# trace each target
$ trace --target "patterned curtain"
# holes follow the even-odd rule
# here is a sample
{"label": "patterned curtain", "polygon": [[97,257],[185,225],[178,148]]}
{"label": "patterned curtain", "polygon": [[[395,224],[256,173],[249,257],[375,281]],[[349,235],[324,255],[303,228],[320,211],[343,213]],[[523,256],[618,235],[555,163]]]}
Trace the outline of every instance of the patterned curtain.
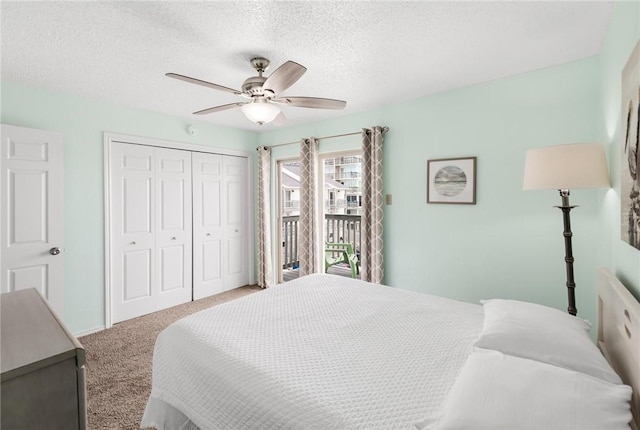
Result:
{"label": "patterned curtain", "polygon": [[257,227],[258,231],[258,277],[257,282],[260,287],[265,288],[271,287],[273,282],[272,269],[271,240],[270,201],[270,183],[271,153],[270,149],[265,147],[258,147],[258,223]]}
{"label": "patterned curtain", "polygon": [[362,211],[361,230],[361,280],[377,283],[381,283],[384,275],[383,266],[383,182],[382,178],[383,172],[382,158],[383,128],[375,125],[371,130],[363,129],[362,137],[363,141],[362,147],[363,155]]}
{"label": "patterned curtain", "polygon": [[301,140],[301,148],[300,157],[301,161],[300,172],[300,209],[298,238],[299,274],[300,277],[309,274],[318,272],[321,265],[318,261],[319,259],[319,253],[316,249],[320,241],[319,227],[322,224],[318,222],[319,218],[317,200],[317,186],[319,142],[314,138]]}

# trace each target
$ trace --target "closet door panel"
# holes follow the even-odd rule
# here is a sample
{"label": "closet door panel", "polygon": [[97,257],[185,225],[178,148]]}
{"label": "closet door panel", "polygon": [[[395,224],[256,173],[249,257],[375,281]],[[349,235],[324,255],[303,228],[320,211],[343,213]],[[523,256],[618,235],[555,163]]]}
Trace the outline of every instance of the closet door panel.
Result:
{"label": "closet door panel", "polygon": [[121,143],[112,143],[110,164],[111,276],[112,321],[115,323],[189,301],[192,293],[191,272],[191,160],[189,152],[184,151]]}
{"label": "closet door panel", "polygon": [[202,266],[203,271],[202,276],[202,280],[208,282],[222,279],[221,263],[222,259],[222,243],[219,239],[203,242],[202,247],[203,260],[209,263]]}
{"label": "closet door panel", "polygon": [[202,227],[210,229],[221,229],[221,197],[222,193],[221,186],[221,181],[217,178],[210,177],[209,179],[204,179],[201,183],[201,190],[200,197],[202,204]]}
{"label": "closet door panel", "polygon": [[152,221],[152,177],[148,176],[126,176],[122,178],[123,212],[124,217],[123,228],[123,234],[152,233],[151,223]]}
{"label": "closet door panel", "polygon": [[156,159],[157,173],[156,177],[157,189],[157,224],[156,243],[158,263],[158,282],[156,286],[156,294],[159,298],[159,307],[164,308],[192,300],[192,206],[191,183],[191,152],[162,148],[156,148]]}
{"label": "closet door panel", "polygon": [[[159,250],[160,262],[160,292],[167,292],[186,288],[185,276],[187,273],[185,266],[185,250],[183,245],[178,245],[176,246],[168,246],[164,247]],[[189,290],[189,300],[191,295]]]}
{"label": "closet door panel", "polygon": [[227,209],[226,213],[227,217],[226,219],[228,227],[241,228],[243,223],[243,201],[244,194],[241,189],[243,185],[240,180],[227,179]]}
{"label": "closet door panel", "polygon": [[161,231],[184,231],[185,227],[185,208],[181,203],[187,199],[185,192],[189,185],[182,179],[171,179],[161,178],[160,187],[160,200],[161,204],[160,213],[160,227]]}
{"label": "closet door panel", "polygon": [[223,256],[223,214],[224,204],[222,173],[222,155],[192,152],[193,174],[193,239],[194,243],[193,268],[194,272],[193,283],[193,299],[198,299],[225,291],[222,266]]}
{"label": "closet door panel", "polygon": [[111,231],[111,294],[113,322],[118,322],[151,312],[156,311],[153,297],[153,286],[155,282],[156,257],[155,240],[155,189],[154,148],[120,143],[113,143],[111,150],[110,171]]}
{"label": "closet door panel", "polygon": [[223,261],[223,276],[225,280],[224,289],[227,290],[246,285],[249,281],[248,271],[247,248],[248,223],[247,214],[247,166],[245,158],[229,156],[223,156],[223,178],[224,190],[222,198],[225,207],[223,220],[224,232]]}
{"label": "closet door panel", "polygon": [[137,299],[148,297],[151,295],[152,267],[151,249],[142,249],[133,251],[126,251],[122,252],[123,262],[123,301],[126,302]]}
{"label": "closet door panel", "polygon": [[[243,270],[242,239],[240,238],[232,237],[227,240],[228,259],[227,260],[227,273],[230,275],[237,276],[242,275]],[[243,286],[241,285],[235,285],[238,286]],[[232,286],[231,288],[236,288]]]}

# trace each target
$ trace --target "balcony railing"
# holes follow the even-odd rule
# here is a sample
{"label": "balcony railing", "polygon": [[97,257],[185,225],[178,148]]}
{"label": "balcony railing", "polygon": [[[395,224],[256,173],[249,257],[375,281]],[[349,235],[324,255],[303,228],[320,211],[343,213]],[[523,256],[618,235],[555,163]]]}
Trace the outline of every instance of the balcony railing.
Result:
{"label": "balcony railing", "polygon": [[288,209],[295,208],[299,208],[300,206],[300,201],[298,200],[289,200],[283,202],[283,207]]}
{"label": "balcony railing", "polygon": [[[336,242],[351,243],[357,255],[360,256],[361,242],[361,215],[326,214],[324,221],[325,222],[324,229],[325,233],[324,242]],[[298,249],[298,229],[299,215],[283,217],[282,269],[293,268],[299,264]]]}
{"label": "balcony railing", "polygon": [[326,199],[325,198],[324,203],[325,210],[332,210],[344,208],[348,206],[346,200],[342,199],[336,199],[332,200],[330,199]]}
{"label": "balcony railing", "polygon": [[356,156],[350,156],[348,157],[340,157],[335,159],[335,165],[358,164],[362,164],[362,157]]}
{"label": "balcony railing", "polygon": [[361,172],[347,171],[343,171],[336,174],[335,175],[335,180],[350,179],[357,179],[362,177],[362,173]]}

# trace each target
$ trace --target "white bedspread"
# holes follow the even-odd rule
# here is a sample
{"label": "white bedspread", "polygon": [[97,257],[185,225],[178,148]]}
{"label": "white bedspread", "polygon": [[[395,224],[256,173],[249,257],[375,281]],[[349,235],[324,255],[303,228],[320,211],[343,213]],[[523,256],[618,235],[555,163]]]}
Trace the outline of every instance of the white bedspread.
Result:
{"label": "white bedspread", "polygon": [[330,275],[316,274],[238,299],[189,316],[171,325],[158,336],[154,353],[152,393],[142,425],[163,427],[163,414],[158,405],[167,404],[180,411],[203,429],[405,429],[437,412],[472,348],[472,343],[481,330],[483,314],[480,306]]}

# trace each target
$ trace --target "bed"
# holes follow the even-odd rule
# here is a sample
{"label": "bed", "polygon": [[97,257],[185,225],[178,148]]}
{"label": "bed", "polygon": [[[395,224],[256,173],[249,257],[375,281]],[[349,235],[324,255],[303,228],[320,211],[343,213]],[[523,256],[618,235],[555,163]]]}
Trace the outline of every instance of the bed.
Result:
{"label": "bed", "polygon": [[[620,291],[630,295],[606,269],[601,272],[601,282],[599,315],[609,323],[598,328],[598,342],[625,381],[625,385],[597,351],[585,331],[584,322],[555,310],[543,319],[551,323],[568,318],[570,354],[591,358],[578,360],[584,368],[572,369],[576,360],[570,357],[568,363],[545,363],[550,345],[542,345],[543,358],[518,356],[519,352],[499,350],[510,336],[522,339],[522,333],[489,331],[487,311],[501,318],[518,318],[529,314],[529,305],[507,301],[490,301],[476,305],[325,274],[315,274],[199,312],[172,324],[159,335],[154,352],[152,392],[140,425],[161,429],[398,429],[473,428],[534,428],[535,423],[570,422],[564,428],[585,428],[583,423],[602,423],[608,428],[627,428],[637,402],[627,384],[638,388],[638,345],[626,346],[639,328],[637,302],[626,303],[620,320]],[[554,330],[552,337],[537,328],[524,347],[551,339],[563,349],[563,337]],[[558,406],[563,392],[573,412]],[[588,402],[575,398],[576,392],[590,393]],[[527,390],[511,382],[518,379],[528,382]],[[512,413],[493,413],[491,408],[511,409]],[[556,394],[552,401],[545,401],[551,386]],[[573,338],[588,339],[573,344]]]}

